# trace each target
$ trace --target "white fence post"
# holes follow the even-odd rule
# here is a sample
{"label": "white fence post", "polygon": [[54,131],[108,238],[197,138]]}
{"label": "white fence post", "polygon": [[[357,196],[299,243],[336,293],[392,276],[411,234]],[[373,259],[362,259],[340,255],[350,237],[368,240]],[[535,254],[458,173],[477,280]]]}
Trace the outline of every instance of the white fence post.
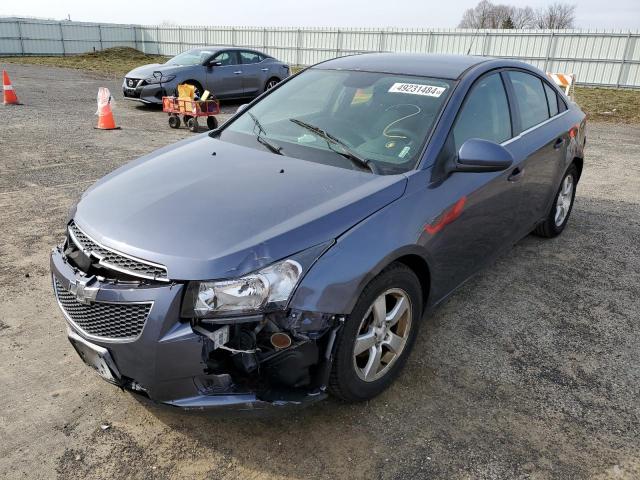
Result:
{"label": "white fence post", "polygon": [[62,54],[63,56],[66,55],[65,43],[64,36],[62,21],[58,22],[58,23],[60,31],[60,37],[62,49]]}
{"label": "white fence post", "polygon": [[22,22],[18,20],[17,22],[17,26],[19,38],[21,53],[20,51],[21,55],[25,55],[24,43],[22,31]]}
{"label": "white fence post", "polygon": [[619,88],[622,82],[622,78],[626,60],[629,52],[630,40],[631,36],[631,32],[630,30],[626,38],[625,45],[623,51],[622,61],[621,61],[617,78],[616,85]]}

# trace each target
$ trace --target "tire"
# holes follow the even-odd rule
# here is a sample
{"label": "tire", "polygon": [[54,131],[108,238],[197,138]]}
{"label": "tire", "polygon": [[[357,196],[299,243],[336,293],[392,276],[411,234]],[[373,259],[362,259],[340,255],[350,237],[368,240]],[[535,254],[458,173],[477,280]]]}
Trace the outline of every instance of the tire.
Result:
{"label": "tire", "polygon": [[187,125],[190,131],[196,133],[194,132],[198,132],[199,127],[197,119],[194,117],[193,117],[188,120]]}
{"label": "tire", "polygon": [[280,81],[281,80],[275,77],[272,77],[266,82],[265,87],[265,91],[269,90],[276,86]]}
{"label": "tire", "polygon": [[[329,392],[340,399],[351,402],[363,401],[375,397],[387,388],[397,376],[406,362],[416,337],[422,310],[422,290],[419,280],[410,268],[400,263],[393,263],[385,269],[366,286],[338,336],[336,351],[329,382]],[[384,318],[385,327],[381,329],[374,326],[376,318]],[[376,358],[380,358],[381,362],[377,368],[367,368],[376,363]],[[392,341],[389,331],[403,342]],[[397,349],[397,354],[389,347],[392,342]],[[356,356],[355,345],[359,344],[360,353]],[[382,356],[374,356],[378,348],[382,352]],[[395,310],[398,313],[388,320]],[[376,304],[385,311],[376,309]]]}
{"label": "tire", "polygon": [[181,123],[180,118],[176,115],[170,115],[168,121],[170,127],[176,129],[180,127]]}
{"label": "tire", "polygon": [[[575,164],[571,164],[565,173],[559,188],[555,195],[554,200],[546,219],[535,228],[533,233],[538,236],[548,238],[552,238],[560,235],[567,225],[574,202],[578,177],[578,172]],[[570,185],[570,191],[567,190],[568,181]]]}
{"label": "tire", "polygon": [[207,126],[209,130],[213,130],[218,127],[218,122],[215,116],[211,116],[207,117]]}

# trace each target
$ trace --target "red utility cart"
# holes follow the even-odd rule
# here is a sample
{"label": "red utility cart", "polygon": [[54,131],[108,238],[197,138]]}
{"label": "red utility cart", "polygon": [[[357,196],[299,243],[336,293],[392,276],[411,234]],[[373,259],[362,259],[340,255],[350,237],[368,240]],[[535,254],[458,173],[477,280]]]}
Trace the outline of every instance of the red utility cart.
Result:
{"label": "red utility cart", "polygon": [[182,115],[182,120],[187,127],[193,132],[197,132],[199,127],[197,117],[206,117],[207,127],[211,130],[217,128],[218,122],[215,115],[220,113],[220,106],[219,101],[215,99],[209,100],[198,100],[184,99],[172,96],[162,98],[163,107],[163,111],[169,113],[169,126],[172,128],[179,128],[181,124],[180,116]]}

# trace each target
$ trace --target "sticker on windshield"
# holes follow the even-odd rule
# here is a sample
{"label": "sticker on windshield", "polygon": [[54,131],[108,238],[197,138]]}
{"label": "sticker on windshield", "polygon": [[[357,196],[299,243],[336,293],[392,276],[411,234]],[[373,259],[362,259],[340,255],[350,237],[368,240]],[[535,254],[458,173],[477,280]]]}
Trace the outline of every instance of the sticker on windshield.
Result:
{"label": "sticker on windshield", "polygon": [[406,83],[394,83],[387,92],[398,93],[402,93],[436,97],[440,97],[446,89],[445,87],[440,87],[427,85]]}

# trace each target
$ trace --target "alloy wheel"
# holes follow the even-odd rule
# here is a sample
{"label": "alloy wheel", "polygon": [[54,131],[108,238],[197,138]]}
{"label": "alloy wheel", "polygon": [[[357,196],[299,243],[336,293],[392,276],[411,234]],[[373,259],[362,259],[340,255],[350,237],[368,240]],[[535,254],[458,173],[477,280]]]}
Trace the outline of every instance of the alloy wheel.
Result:
{"label": "alloy wheel", "polygon": [[573,175],[569,174],[563,180],[556,202],[554,222],[557,227],[561,226],[567,217],[573,197],[574,184]]}
{"label": "alloy wheel", "polygon": [[267,81],[266,90],[268,90],[276,86],[279,82],[276,80],[270,80],[268,83]]}
{"label": "alloy wheel", "polygon": [[359,378],[367,382],[372,382],[382,378],[401,355],[408,340],[412,322],[412,310],[409,296],[401,289],[396,288],[387,290],[377,297],[362,320],[354,343],[353,360],[355,370]]}

